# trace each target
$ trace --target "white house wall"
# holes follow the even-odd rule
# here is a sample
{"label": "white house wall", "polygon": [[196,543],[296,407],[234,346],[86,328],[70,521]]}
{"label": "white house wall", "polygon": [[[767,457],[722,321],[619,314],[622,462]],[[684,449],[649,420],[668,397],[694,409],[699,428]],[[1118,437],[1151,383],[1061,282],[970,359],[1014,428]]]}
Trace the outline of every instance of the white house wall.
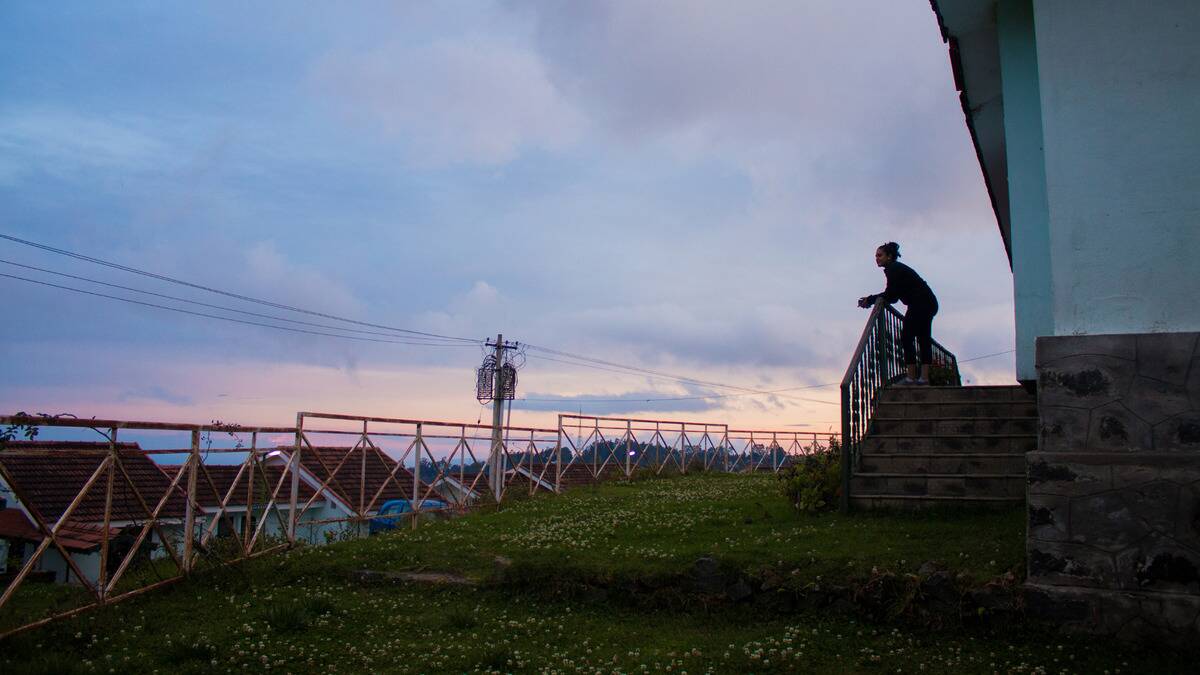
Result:
{"label": "white house wall", "polygon": [[1151,3],[1122,0],[1059,0],[1034,2],[1045,155],[1046,185],[1053,284],[1054,331],[1056,335],[1198,331],[1200,324],[1200,150],[1200,3],[1195,0],[1157,0]]}
{"label": "white house wall", "polygon": [[[56,548],[49,548],[43,554],[36,565],[38,570],[54,572],[54,581],[58,583],[67,583],[77,584],[81,582]],[[99,577],[100,557],[99,551],[90,553],[73,552],[71,556],[73,561],[87,578],[88,584],[94,584]],[[31,546],[27,551],[27,555],[34,551]]]}

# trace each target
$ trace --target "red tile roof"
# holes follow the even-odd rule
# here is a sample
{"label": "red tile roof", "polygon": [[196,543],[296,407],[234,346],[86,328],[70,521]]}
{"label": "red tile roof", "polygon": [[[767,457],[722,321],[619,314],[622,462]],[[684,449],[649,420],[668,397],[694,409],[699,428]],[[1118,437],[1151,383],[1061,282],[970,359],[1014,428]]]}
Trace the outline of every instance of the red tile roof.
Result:
{"label": "red tile roof", "polygon": [[[14,508],[0,509],[0,537],[38,543],[44,538],[42,533],[23,511]],[[99,548],[103,539],[103,528],[99,526],[78,525],[69,522],[59,529],[56,539],[65,549],[85,552]],[[109,539],[119,534],[121,528],[110,528]]]}
{"label": "red tile roof", "polygon": [[[241,464],[209,464],[203,466],[196,477],[196,500],[205,509],[217,509],[237,478],[237,485],[227,503],[227,507],[244,507],[248,504],[247,494],[248,468],[239,475]],[[271,464],[254,467],[254,505],[266,504],[283,475],[283,467]],[[298,497],[301,503],[306,503],[317,492],[307,481],[301,480],[299,484]],[[282,505],[290,499],[290,480],[285,479],[277,495],[277,504]],[[184,465],[160,465],[161,469],[172,479]],[[186,489],[186,476],[180,481],[180,487]]]}
{"label": "red tile roof", "polygon": [[[355,509],[368,506],[382,486],[383,488],[371,511],[377,510],[385,501],[393,499],[412,499],[413,474],[404,467],[397,468],[397,462],[374,447],[356,450],[349,447],[305,446],[301,449],[300,460],[304,469],[323,483],[333,471],[333,478],[326,486],[344,502]],[[419,487],[421,497],[447,501],[422,480]],[[276,449],[289,454],[294,448],[283,446]],[[365,454],[365,475],[362,469]]]}
{"label": "red tile roof", "polygon": [[[16,488],[36,511],[52,525],[72,502],[103,460],[110,446],[104,442],[9,441],[0,453],[0,463],[12,478]],[[153,510],[170,485],[170,481],[152,460],[134,443],[118,443],[117,448],[120,462],[149,509]],[[114,475],[111,521],[144,521],[148,516],[119,468]],[[101,475],[73,513],[72,524],[103,523],[106,497],[106,477]],[[178,519],[184,516],[186,508],[185,494],[178,490],[166,503],[160,513],[160,518]]]}

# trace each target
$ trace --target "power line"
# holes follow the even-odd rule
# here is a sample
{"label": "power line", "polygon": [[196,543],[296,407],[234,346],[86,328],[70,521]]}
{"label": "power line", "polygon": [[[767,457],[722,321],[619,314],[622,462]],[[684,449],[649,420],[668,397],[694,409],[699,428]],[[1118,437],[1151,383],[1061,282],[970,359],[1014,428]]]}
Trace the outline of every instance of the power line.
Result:
{"label": "power line", "polygon": [[1003,355],[1013,353],[1017,350],[1014,349],[1007,350],[990,354],[974,357],[967,359],[958,360],[957,363],[964,363]]}
{"label": "power line", "polygon": [[579,355],[526,343],[527,348],[584,362],[623,369],[637,373],[650,375],[674,380],[687,383],[758,393],[762,393],[764,391],[746,387],[702,380],[649,369],[626,365],[609,361]]}
{"label": "power line", "polygon": [[196,316],[290,332],[324,336],[358,341],[419,346],[473,347],[473,344],[442,343],[419,342],[352,336],[276,325],[199,312],[102,293],[4,273],[0,273],[0,277],[10,278],[40,285],[123,302]]}
{"label": "power line", "polygon": [[[424,332],[365,322],[274,302],[198,284],[7,235],[0,233],[0,238],[31,247],[119,270],[275,308],[394,332],[383,333],[303,321],[216,305],[97,280],[4,260],[0,262],[45,273],[218,310],[311,327],[370,335],[390,336],[394,333],[403,333],[404,340],[375,339],[280,326],[187,310],[6,274],[0,276],[89,295],[201,317],[294,332],[362,341],[425,346],[458,346],[481,345],[481,340]],[[835,386],[840,383],[830,383],[765,390],[704,380],[580,355],[526,343],[530,349],[559,356],[566,360],[540,355],[530,355],[539,359],[622,374],[633,374],[694,385],[734,390],[742,393],[643,399],[521,399],[530,401],[576,403],[609,402],[642,402],[699,400],[768,395],[781,395],[785,398],[832,405],[837,403],[791,395],[786,392]],[[1011,353],[1016,350],[1006,351],[960,360],[964,363]]]}
{"label": "power line", "polygon": [[[455,340],[479,345],[480,341],[395,328],[357,321],[254,298],[240,294],[207,287],[41,244],[0,233],[1,238],[78,259],[239,299],[244,299],[266,305],[368,326],[384,328],[428,337],[412,337],[405,341],[358,339],[364,341],[437,346],[457,346],[435,342],[431,340]],[[0,259],[6,264],[118,289],[224,311],[319,328],[372,335],[384,335],[388,334],[307,322],[206,303],[98,280]],[[542,351],[589,363],[581,363],[540,356],[536,358],[623,374],[631,373],[696,385],[720,387],[755,394],[775,393],[669,374],[656,371],[572,354],[543,347],[536,347]],[[349,336],[299,329],[292,329],[254,321],[248,321],[139,301],[7,274],[2,276],[85,294],[202,317],[301,333],[355,339]],[[787,397],[822,403],[828,402],[796,397]]]}
{"label": "power line", "polygon": [[[217,305],[107,282],[90,278],[0,259],[1,263],[21,268],[45,273],[113,288],[224,311],[294,324],[369,335],[394,336],[394,333],[379,332],[304,321]],[[458,342],[446,342],[441,339],[413,337],[414,344],[452,344],[459,346]]]}
{"label": "power line", "polygon": [[[526,343],[527,348],[565,357],[590,364],[595,364],[623,369],[636,374],[641,374],[691,384],[728,389],[756,394],[774,394],[779,392],[769,391],[747,387],[709,381],[626,365],[600,359],[583,356]],[[788,390],[797,390],[805,387],[789,388]],[[573,364],[589,367],[584,363]],[[550,361],[547,357],[538,357]],[[598,369],[606,369],[602,367]]]}
{"label": "power line", "polygon": [[[546,402],[569,403],[634,403],[667,402],[719,399],[761,395],[753,393],[732,394],[704,396],[650,398],[587,399],[566,398],[550,399],[528,398],[516,399],[520,402]],[[831,405],[838,405],[837,403],[806,398],[801,400]]]}
{"label": "power line", "polygon": [[[741,394],[722,394],[710,396],[681,397],[645,400],[697,400],[713,398],[725,398],[758,395],[774,395],[787,391],[820,387],[826,385],[816,385],[775,390],[759,390],[749,389],[732,385],[712,384],[686,378],[678,378],[665,375],[650,375],[643,371],[632,372],[585,363],[564,360],[538,355],[530,355],[530,358],[595,369],[620,374],[639,374],[657,380],[683,382],[690,385],[700,383],[706,386],[716,386],[744,390]],[[832,402],[784,394],[783,398],[827,404]],[[567,399],[562,402],[592,402],[585,400]],[[548,398],[542,402],[549,402]],[[533,399],[521,399],[532,401]]]}
{"label": "power line", "polygon": [[[732,394],[718,394],[707,396],[670,397],[656,398],[584,399],[575,398],[539,399],[527,398],[519,400],[527,402],[595,403],[624,403],[661,402],[718,399],[771,394],[775,395],[791,391],[839,386],[840,382],[809,385],[757,392],[751,392]],[[1013,353],[1016,349],[1010,349],[1004,351],[958,360],[957,363],[965,363]],[[629,374],[622,371],[566,361],[540,356],[532,356],[535,358],[586,367],[594,367],[616,373]],[[837,403],[793,396],[783,396],[788,398],[831,405],[838,405]]]}
{"label": "power line", "polygon": [[245,301],[285,310],[358,325],[413,335],[478,344],[479,340],[475,339],[444,335],[365,322],[270,301],[207,286],[116,263],[4,234],[0,234],[1,239],[80,260],[147,277],[193,288]]}

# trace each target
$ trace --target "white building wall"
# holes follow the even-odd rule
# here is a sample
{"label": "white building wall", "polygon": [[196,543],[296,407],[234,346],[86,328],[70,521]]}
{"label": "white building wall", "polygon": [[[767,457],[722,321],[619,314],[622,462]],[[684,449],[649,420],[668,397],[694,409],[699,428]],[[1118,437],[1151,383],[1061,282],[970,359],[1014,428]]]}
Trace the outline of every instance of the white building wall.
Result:
{"label": "white building wall", "polygon": [[1053,285],[1054,330],[1056,335],[1200,330],[1200,150],[1200,3],[1195,0],[1156,0],[1147,3],[1124,0],[1036,0],[1034,5],[1043,126]]}
{"label": "white building wall", "polygon": [[[46,550],[36,565],[36,569],[54,572],[56,583],[67,583],[78,584],[82,582],[57,549],[52,547]],[[70,555],[75,563],[85,576],[87,584],[94,584],[99,577],[100,557],[99,552],[85,553],[74,552]],[[26,550],[31,555],[33,551],[33,546]]]}

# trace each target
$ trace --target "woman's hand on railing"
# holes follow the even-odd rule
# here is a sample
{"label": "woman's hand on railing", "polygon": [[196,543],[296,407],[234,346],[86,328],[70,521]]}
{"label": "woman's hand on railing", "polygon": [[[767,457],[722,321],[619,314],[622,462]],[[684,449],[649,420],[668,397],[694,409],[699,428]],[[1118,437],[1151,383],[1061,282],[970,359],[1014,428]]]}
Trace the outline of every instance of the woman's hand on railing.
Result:
{"label": "woman's hand on railing", "polygon": [[871,296],[863,296],[858,299],[857,304],[858,308],[870,308],[873,304]]}

